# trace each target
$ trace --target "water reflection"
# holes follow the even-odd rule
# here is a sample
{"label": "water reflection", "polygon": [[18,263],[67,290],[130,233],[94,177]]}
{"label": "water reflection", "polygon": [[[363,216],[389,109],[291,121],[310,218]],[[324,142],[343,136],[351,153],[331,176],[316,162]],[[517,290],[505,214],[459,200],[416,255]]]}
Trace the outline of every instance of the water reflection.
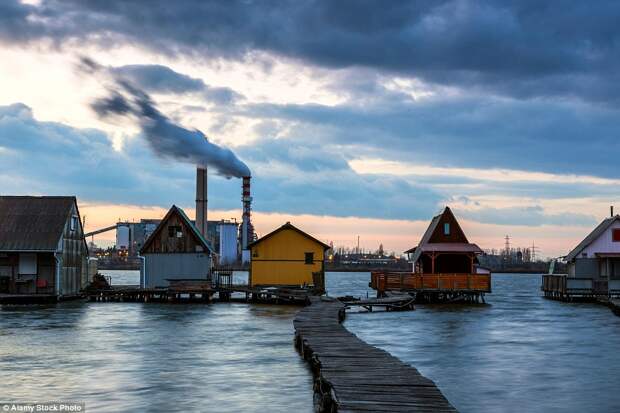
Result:
{"label": "water reflection", "polygon": [[127,303],[67,303],[48,308],[5,308],[0,314],[0,370],[3,374],[0,383],[0,395],[9,400],[45,400],[60,399],[85,401],[91,411],[260,411],[285,411],[291,408],[301,412],[312,412],[311,375],[303,361],[295,352],[292,345],[292,318],[298,307],[235,304],[201,305],[179,305]]}
{"label": "water reflection", "polygon": [[[46,307],[16,307],[0,310],[0,397],[20,401],[63,399],[85,401],[90,411],[285,411],[312,412],[312,381],[310,372],[293,348],[292,319],[298,307],[227,303],[185,305],[125,303],[77,303]],[[539,290],[540,276],[494,275],[492,295],[487,296],[487,305],[461,305],[417,306],[415,312],[349,314],[345,326],[365,340],[384,349],[418,368],[423,374],[435,380],[451,402],[462,412],[620,411],[620,378],[616,373],[620,363],[620,319],[604,307],[592,304],[568,304],[542,299]],[[328,273],[326,286],[331,295],[367,295],[369,273]],[[127,273],[123,281],[128,284],[135,282],[137,274]]]}
{"label": "water reflection", "polygon": [[488,306],[417,306],[415,312],[352,314],[347,318],[346,327],[368,342],[385,349],[402,360],[411,364],[436,382],[451,402],[462,412],[541,412],[558,411],[585,412],[620,411],[620,394],[616,390],[620,385],[617,369],[620,365],[620,318],[614,316],[607,308],[593,304],[567,304],[543,299],[539,293],[540,276],[526,275],[495,275],[493,281],[493,294],[487,297]]}

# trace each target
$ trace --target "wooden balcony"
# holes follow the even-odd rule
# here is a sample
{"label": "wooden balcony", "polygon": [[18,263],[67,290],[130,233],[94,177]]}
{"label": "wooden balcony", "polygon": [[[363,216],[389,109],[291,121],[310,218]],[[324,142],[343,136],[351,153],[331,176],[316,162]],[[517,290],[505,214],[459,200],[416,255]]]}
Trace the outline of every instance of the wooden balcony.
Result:
{"label": "wooden balcony", "polygon": [[393,291],[439,292],[457,292],[480,293],[491,293],[491,274],[468,274],[464,273],[446,274],[424,274],[405,272],[371,272],[371,278],[370,287],[380,292],[392,290]]}

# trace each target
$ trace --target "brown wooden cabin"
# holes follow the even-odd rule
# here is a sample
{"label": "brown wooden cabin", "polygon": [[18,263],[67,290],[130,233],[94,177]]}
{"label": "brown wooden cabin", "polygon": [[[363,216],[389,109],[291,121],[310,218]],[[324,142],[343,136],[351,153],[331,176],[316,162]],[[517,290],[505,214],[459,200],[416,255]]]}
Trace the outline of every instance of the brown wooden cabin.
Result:
{"label": "brown wooden cabin", "polygon": [[25,196],[0,196],[0,294],[41,295],[52,295],[58,297],[65,297],[78,295],[88,282],[88,253],[78,209],[76,198],[71,196],[45,196],[41,197]]}
{"label": "brown wooden cabin", "polygon": [[173,205],[156,229],[146,241],[140,251],[140,255],[144,258],[144,262],[141,273],[141,285],[146,288],[167,288],[173,283],[201,282],[205,283],[209,280],[211,268],[212,248],[205,238],[190,220],[182,209]]}
{"label": "brown wooden cabin", "polygon": [[491,291],[491,276],[487,273],[479,273],[477,266],[477,255],[484,253],[476,244],[470,243],[455,217],[450,208],[446,207],[442,213],[434,217],[418,245],[405,252],[409,255],[413,271],[409,273],[399,273],[373,272],[371,276],[371,286],[379,291],[398,290],[449,292],[460,292],[483,293]]}

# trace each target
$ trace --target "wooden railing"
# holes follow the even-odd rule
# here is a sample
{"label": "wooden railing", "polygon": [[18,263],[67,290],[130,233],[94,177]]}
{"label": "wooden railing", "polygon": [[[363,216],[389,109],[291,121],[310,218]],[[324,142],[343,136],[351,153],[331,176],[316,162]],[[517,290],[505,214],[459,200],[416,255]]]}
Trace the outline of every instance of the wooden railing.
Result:
{"label": "wooden railing", "polygon": [[406,272],[372,272],[370,286],[377,291],[396,290],[431,291],[448,291],[491,292],[491,274],[485,274],[422,274]]}
{"label": "wooden railing", "polygon": [[565,274],[544,274],[542,278],[541,290],[547,295],[564,297],[565,296],[585,296],[608,295],[608,284],[607,280],[598,281],[591,278],[577,277],[569,277]]}

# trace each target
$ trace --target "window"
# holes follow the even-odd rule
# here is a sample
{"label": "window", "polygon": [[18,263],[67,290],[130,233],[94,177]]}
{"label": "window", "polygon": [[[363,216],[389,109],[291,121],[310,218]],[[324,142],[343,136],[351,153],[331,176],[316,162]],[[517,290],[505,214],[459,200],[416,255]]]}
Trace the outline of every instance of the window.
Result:
{"label": "window", "polygon": [[76,215],[72,215],[70,223],[70,229],[71,231],[75,231],[77,228],[78,221],[78,217]]}
{"label": "window", "polygon": [[312,252],[306,252],[305,255],[305,264],[313,264],[314,262],[314,253]]}
{"label": "window", "polygon": [[444,223],[444,235],[450,235],[450,223]]}
{"label": "window", "polygon": [[613,229],[612,232],[612,241],[615,242],[620,242],[620,229]]}
{"label": "window", "polygon": [[29,275],[37,274],[37,254],[33,253],[19,253],[19,274],[22,275],[26,274]]}
{"label": "window", "polygon": [[180,238],[183,236],[181,227],[179,226],[169,226],[168,229],[168,234],[170,238]]}

